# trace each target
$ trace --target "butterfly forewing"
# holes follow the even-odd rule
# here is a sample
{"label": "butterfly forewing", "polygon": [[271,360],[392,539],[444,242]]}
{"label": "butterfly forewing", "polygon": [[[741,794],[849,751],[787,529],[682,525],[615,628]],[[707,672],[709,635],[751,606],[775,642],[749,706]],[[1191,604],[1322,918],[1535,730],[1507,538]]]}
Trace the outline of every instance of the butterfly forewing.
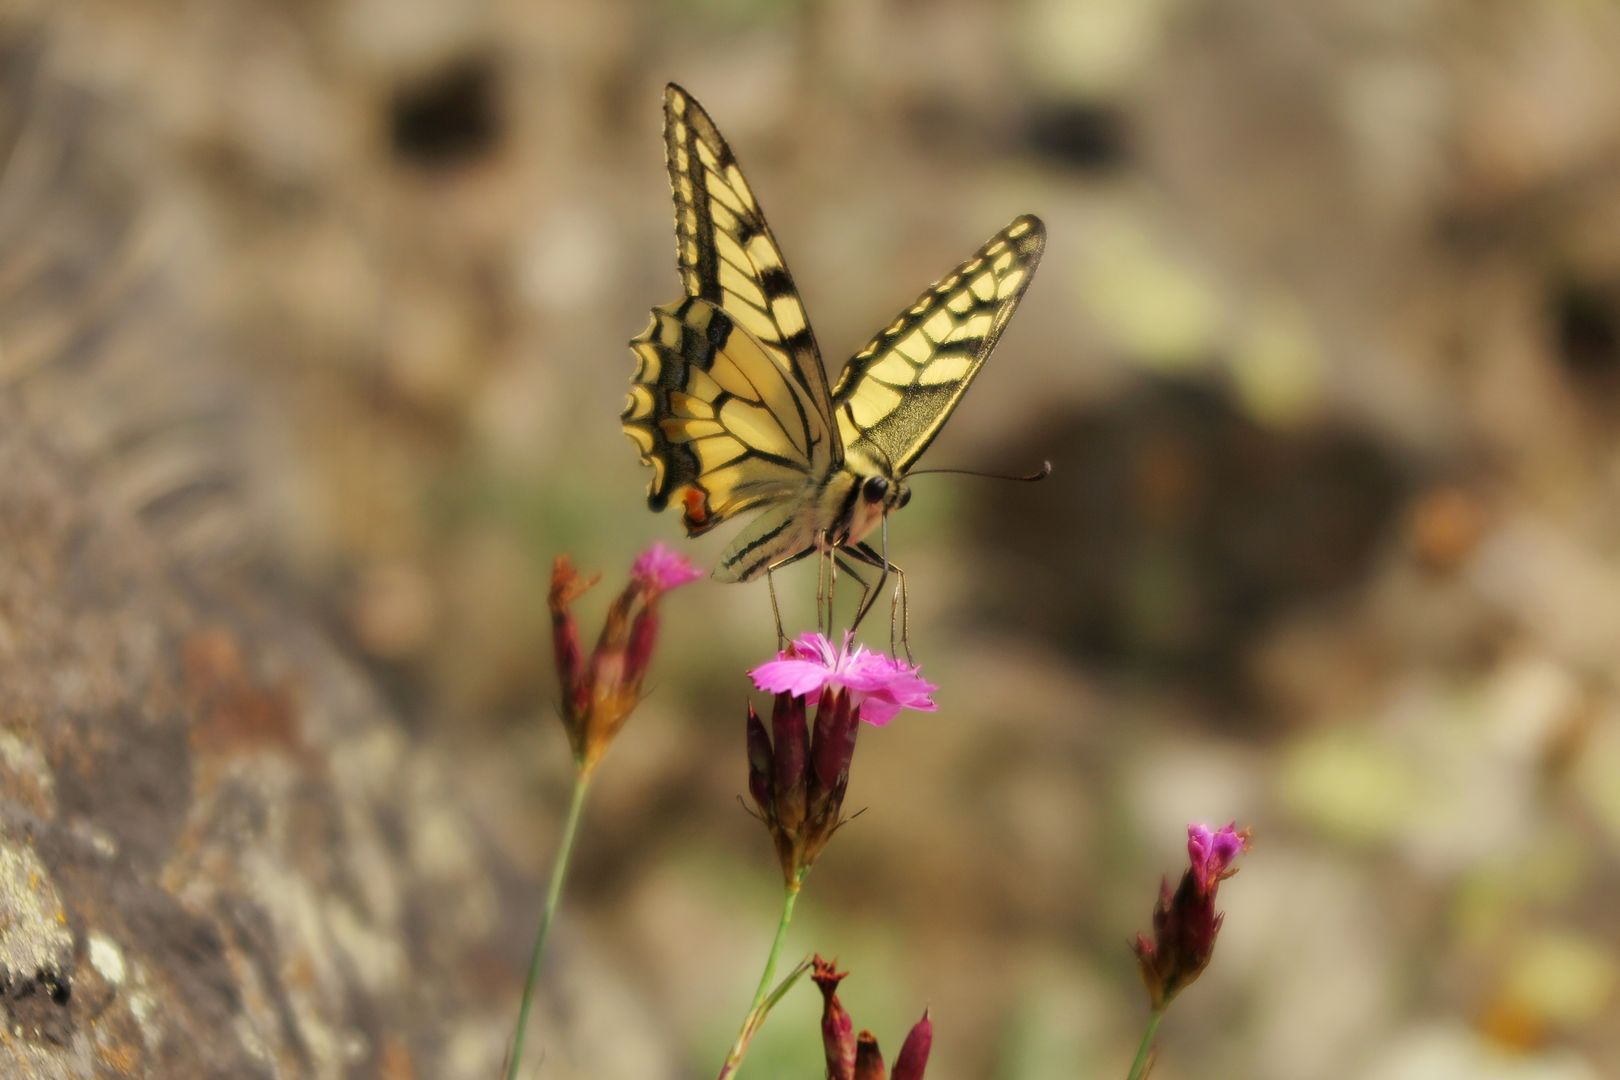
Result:
{"label": "butterfly forewing", "polygon": [[679,499],[688,533],[696,536],[728,517],[761,504],[800,500],[814,477],[824,476],[828,468],[824,450],[830,441],[828,429],[804,390],[768,355],[764,346],[735,324],[728,314],[706,300],[692,298],[656,308],[647,330],[631,342],[639,364],[621,421],[654,473],[648,499],[655,511]]}
{"label": "butterfly forewing", "polygon": [[991,352],[1028,285],[1044,249],[1045,230],[1038,218],[1026,214],[1015,219],[969,258],[925,292],[849,361],[832,395],[843,443],[870,449],[897,474],[905,473],[932,441]]}
{"label": "butterfly forewing", "polygon": [[670,83],[665,96],[666,158],[675,202],[678,263],[687,294],[713,303],[758,341],[765,354],[804,389],[822,419],[821,430],[830,439],[822,450],[834,468],[842,462],[842,447],[837,441],[826,374],[803,306],[779,248],[729,146],[703,108],[680,87]]}

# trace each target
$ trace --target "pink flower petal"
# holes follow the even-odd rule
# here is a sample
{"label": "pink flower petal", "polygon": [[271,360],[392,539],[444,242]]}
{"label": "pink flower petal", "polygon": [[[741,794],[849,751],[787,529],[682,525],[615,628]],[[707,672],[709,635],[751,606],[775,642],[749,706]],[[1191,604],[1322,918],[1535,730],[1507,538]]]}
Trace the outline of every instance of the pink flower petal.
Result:
{"label": "pink flower petal", "polygon": [[654,590],[661,593],[688,583],[702,577],[703,573],[688,560],[675,552],[662,542],[656,542],[636,559],[632,567],[632,576],[641,580]]}
{"label": "pink flower petal", "polygon": [[814,661],[787,658],[768,662],[752,669],[749,673],[758,689],[773,693],[787,693],[804,698],[817,692],[832,681],[830,670]]}
{"label": "pink flower petal", "polygon": [[837,665],[839,652],[826,637],[817,632],[809,632],[801,636],[790,644],[783,656],[793,655],[817,662],[831,671]]}
{"label": "pink flower petal", "polygon": [[1200,891],[1207,894],[1219,881],[1235,872],[1231,867],[1238,856],[1249,848],[1249,831],[1238,829],[1234,822],[1215,830],[1201,824],[1188,824],[1188,850],[1190,867]]}
{"label": "pink flower petal", "polygon": [[859,703],[859,719],[875,727],[884,727],[901,711],[901,705],[875,697],[868,697]]}
{"label": "pink flower petal", "polygon": [[849,691],[862,719],[878,727],[886,724],[904,708],[932,712],[936,707],[930,696],[937,688],[920,677],[913,666],[853,644],[852,635],[846,634],[842,644],[836,647],[820,633],[804,633],[775,659],[751,670],[756,688],[803,697],[830,687]]}

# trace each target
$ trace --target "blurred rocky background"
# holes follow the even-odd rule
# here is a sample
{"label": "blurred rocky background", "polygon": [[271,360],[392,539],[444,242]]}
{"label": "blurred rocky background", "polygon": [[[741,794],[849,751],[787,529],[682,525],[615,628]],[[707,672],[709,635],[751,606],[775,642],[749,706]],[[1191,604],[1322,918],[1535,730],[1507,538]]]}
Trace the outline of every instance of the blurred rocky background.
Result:
{"label": "blurred rocky background", "polygon": [[[817,865],[789,948],[839,957],[851,1011],[893,1045],[926,1002],[936,1017],[932,1079],[1123,1076],[1145,1011],[1128,949],[1190,820],[1252,824],[1258,846],[1222,897],[1230,916],[1214,966],[1167,1022],[1156,1077],[1581,1080],[1620,1075],[1620,726],[1620,78],[1620,7],[1592,0],[1027,0],[1011,4],[757,1],[7,3],[0,21],[0,1003],[6,1075],[490,1077],[499,1068],[569,776],[548,656],[545,580],[557,552],[613,576],[678,522],[645,511],[646,474],[616,422],[632,361],[624,343],[678,287],[660,136],[660,88],[680,80],[727,132],[786,252],[832,366],[1016,212],[1038,212],[1050,231],[1044,264],[999,349],[927,462],[1005,471],[1056,463],[1042,486],[921,478],[889,541],[911,584],[912,643],[942,708],[863,737],[848,805],[869,807]],[[701,584],[669,598],[655,689],[601,772],[542,990],[539,1076],[669,1078],[712,1074],[750,993],[775,914],[777,877],[765,832],[742,812],[744,670],[773,645],[765,590]],[[817,1075],[816,994],[790,996],[749,1057],[757,1077]],[[782,581],[792,622],[810,619],[809,572]],[[711,560],[724,536],[685,547]]]}

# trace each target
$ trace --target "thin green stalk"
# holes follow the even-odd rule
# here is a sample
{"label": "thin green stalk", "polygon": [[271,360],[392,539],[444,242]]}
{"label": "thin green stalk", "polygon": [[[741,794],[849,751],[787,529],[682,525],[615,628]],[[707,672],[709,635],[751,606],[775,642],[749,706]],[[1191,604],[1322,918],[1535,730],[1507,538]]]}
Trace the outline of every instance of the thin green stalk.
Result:
{"label": "thin green stalk", "polygon": [[564,882],[590,782],[590,769],[577,769],[570,802],[552,869],[546,898],[530,960],[506,1073],[506,1080],[516,1080],[521,1065],[526,1031],[542,959],[549,930],[560,901]]}
{"label": "thin green stalk", "polygon": [[1157,1030],[1165,1014],[1160,1010],[1153,1010],[1143,1035],[1138,1051],[1127,1080],[1143,1080],[1147,1075]]}
{"label": "thin green stalk", "polygon": [[752,1038],[764,1021],[772,980],[781,950],[785,942],[798,895],[809,868],[804,868],[785,886],[782,913],[755,995],[735,1041],[718,1075],[717,1080],[726,1080],[737,1072]]}

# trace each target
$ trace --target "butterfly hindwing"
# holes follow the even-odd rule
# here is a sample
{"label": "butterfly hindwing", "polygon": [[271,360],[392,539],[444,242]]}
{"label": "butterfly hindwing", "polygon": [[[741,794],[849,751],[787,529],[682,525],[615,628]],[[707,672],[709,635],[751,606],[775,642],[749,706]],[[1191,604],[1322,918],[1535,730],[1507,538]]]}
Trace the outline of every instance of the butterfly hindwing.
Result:
{"label": "butterfly hindwing", "polygon": [[843,444],[872,450],[898,474],[906,472],[932,441],[991,352],[1028,285],[1044,249],[1045,230],[1038,218],[1026,214],[1013,220],[969,258],[924,293],[848,362],[832,395]]}
{"label": "butterfly hindwing", "polygon": [[670,83],[665,94],[666,159],[675,203],[678,264],[687,294],[715,304],[759,343],[767,355],[806,391],[831,441],[825,450],[833,467],[842,462],[842,446],[837,442],[827,377],[799,295],[779,248],[728,144],[703,108],[680,87]]}
{"label": "butterfly hindwing", "polygon": [[662,510],[673,498],[680,501],[688,534],[697,535],[739,512],[767,503],[801,500],[806,489],[827,472],[826,447],[832,442],[827,427],[805,391],[782,369],[761,343],[735,324],[729,314],[706,300],[694,298],[655,308],[647,330],[631,342],[639,364],[621,421],[654,473],[648,500],[654,510]]}

